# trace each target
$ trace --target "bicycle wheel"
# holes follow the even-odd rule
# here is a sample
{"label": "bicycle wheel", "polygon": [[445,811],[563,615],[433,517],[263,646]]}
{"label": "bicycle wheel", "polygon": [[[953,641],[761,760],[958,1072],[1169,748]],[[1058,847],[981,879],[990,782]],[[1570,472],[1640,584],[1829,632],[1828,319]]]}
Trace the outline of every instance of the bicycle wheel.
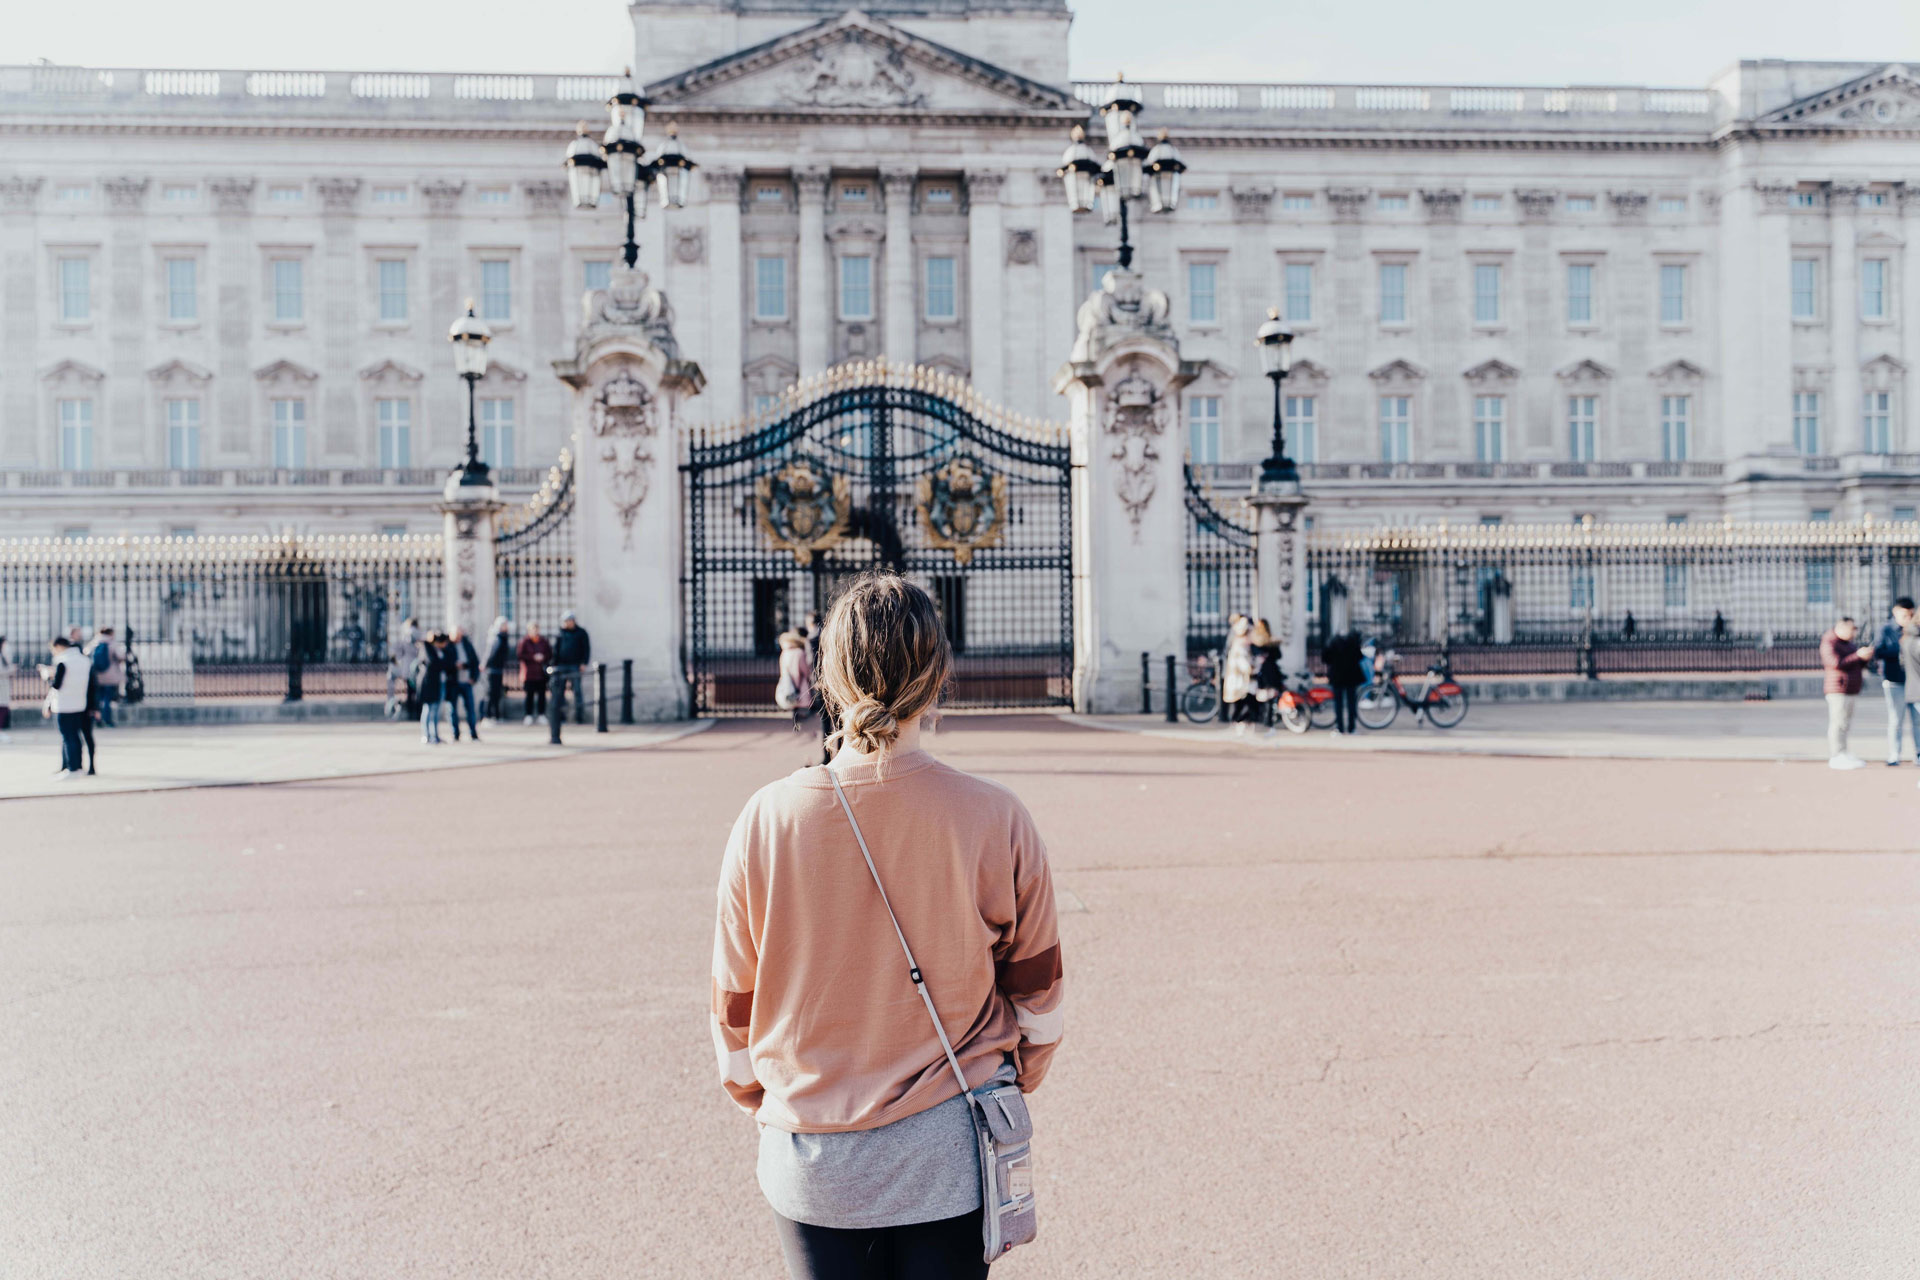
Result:
{"label": "bicycle wheel", "polygon": [[1189,721],[1198,724],[1208,723],[1217,717],[1219,706],[1218,693],[1211,684],[1195,683],[1188,688],[1183,696],[1181,706],[1183,713]]}
{"label": "bicycle wheel", "polygon": [[1452,681],[1447,681],[1430,691],[1423,705],[1424,712],[1428,722],[1437,728],[1448,729],[1456,726],[1463,720],[1468,708],[1468,695],[1465,689]]}
{"label": "bicycle wheel", "polygon": [[1327,730],[1336,727],[1336,704],[1329,690],[1327,697],[1310,697],[1310,723],[1312,728]]}
{"label": "bicycle wheel", "polygon": [[1360,724],[1370,730],[1381,730],[1391,725],[1397,717],[1400,709],[1399,699],[1391,688],[1377,684],[1367,684],[1359,690],[1357,701],[1357,719]]}
{"label": "bicycle wheel", "polygon": [[1297,735],[1306,733],[1311,726],[1310,715],[1306,707],[1289,698],[1282,700],[1277,709],[1278,723],[1289,732]]}

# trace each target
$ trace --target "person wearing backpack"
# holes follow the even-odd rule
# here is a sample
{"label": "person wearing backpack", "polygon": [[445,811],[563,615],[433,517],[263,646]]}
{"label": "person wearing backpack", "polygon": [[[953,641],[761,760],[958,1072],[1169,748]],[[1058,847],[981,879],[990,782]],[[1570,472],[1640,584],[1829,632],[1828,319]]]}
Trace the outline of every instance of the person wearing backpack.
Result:
{"label": "person wearing backpack", "polygon": [[87,651],[98,686],[99,724],[103,727],[114,728],[113,705],[120,697],[126,674],[126,650],[117,640],[112,626],[104,626],[98,629]]}
{"label": "person wearing backpack", "polygon": [[1022,1095],[1040,1086],[1061,1040],[1063,985],[1054,893],[1044,844],[1029,813],[1010,789],[943,764],[924,748],[924,727],[952,675],[952,656],[936,608],[924,589],[893,573],[872,573],[850,583],[830,609],[821,640],[817,688],[837,715],[832,762],[798,771],[757,791],[734,824],[721,869],[713,953],[712,1030],[723,1088],[759,1125],[758,1183],[772,1211],[789,1274],[797,1280],[982,1280],[993,1257],[1033,1236],[1032,1127]]}

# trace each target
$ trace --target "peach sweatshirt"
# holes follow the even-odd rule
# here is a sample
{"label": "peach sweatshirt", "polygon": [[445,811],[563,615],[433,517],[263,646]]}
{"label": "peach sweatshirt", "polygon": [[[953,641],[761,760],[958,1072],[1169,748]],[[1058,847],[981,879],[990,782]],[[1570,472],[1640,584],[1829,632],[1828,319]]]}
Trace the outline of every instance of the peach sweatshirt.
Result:
{"label": "peach sweatshirt", "polygon": [[[853,834],[823,767],[811,767],[767,786],[748,802],[732,832],[722,865],[713,966],[713,1030],[721,1075],[733,1099],[762,1123],[796,1134],[874,1129],[935,1106],[959,1092]],[[835,766],[970,1087],[978,1087],[1012,1054],[1023,1091],[1038,1087],[1061,1036],[1063,991],[1053,889],[1043,844],[1026,809],[1010,791],[912,750],[885,761]]]}

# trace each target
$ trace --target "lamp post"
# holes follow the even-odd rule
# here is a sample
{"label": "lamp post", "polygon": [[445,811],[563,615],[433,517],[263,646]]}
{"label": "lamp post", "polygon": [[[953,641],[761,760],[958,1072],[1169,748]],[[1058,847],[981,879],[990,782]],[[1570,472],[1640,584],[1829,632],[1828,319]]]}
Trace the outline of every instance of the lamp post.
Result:
{"label": "lamp post", "polygon": [[460,486],[491,484],[488,465],[480,459],[477,437],[476,400],[477,382],[485,375],[488,362],[487,348],[492,336],[489,327],[476,315],[470,298],[465,315],[457,319],[450,328],[449,339],[453,345],[455,370],[468,383],[469,415],[464,465],[459,469]]}
{"label": "lamp post", "polygon": [[643,137],[647,100],[629,85],[609,98],[610,123],[602,139],[596,144],[583,121],[577,127],[577,135],[563,153],[573,203],[580,209],[598,208],[603,188],[625,201],[626,220],[623,259],[629,270],[637,265],[636,221],[645,217],[648,187],[656,189],[662,208],[683,208],[695,163],[686,156],[677,141],[676,128],[669,124],[667,138],[651,161],[643,158]]}
{"label": "lamp post", "polygon": [[1274,392],[1271,454],[1263,461],[1260,480],[1263,485],[1298,485],[1299,478],[1295,462],[1287,455],[1285,439],[1283,384],[1290,371],[1293,334],[1280,318],[1279,309],[1269,309],[1269,318],[1257,331],[1256,340],[1265,374],[1272,380]]}
{"label": "lamp post", "polygon": [[1109,146],[1103,163],[1087,142],[1084,128],[1076,125],[1056,174],[1062,178],[1068,204],[1073,213],[1086,213],[1098,206],[1104,221],[1120,228],[1119,260],[1122,270],[1130,270],[1133,256],[1127,204],[1145,197],[1153,213],[1171,213],[1178,207],[1182,175],[1187,167],[1164,129],[1150,148],[1142,139],[1136,120],[1143,105],[1120,75],[1100,108]]}

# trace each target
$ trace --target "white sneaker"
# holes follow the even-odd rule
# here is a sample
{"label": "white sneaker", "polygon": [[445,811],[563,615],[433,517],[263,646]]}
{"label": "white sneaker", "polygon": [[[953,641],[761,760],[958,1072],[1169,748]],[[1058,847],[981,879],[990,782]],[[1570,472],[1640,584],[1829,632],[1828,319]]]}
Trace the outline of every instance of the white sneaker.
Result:
{"label": "white sneaker", "polygon": [[533,722],[533,718],[530,714],[523,717],[523,726],[530,726]]}
{"label": "white sneaker", "polygon": [[81,776],[80,772],[76,770],[67,770],[63,769],[56,772],[55,777],[63,781],[72,781]]}
{"label": "white sneaker", "polygon": [[1845,755],[1830,757],[1829,764],[1830,769],[1844,771],[1850,771],[1864,767],[1864,762],[1855,757]]}

